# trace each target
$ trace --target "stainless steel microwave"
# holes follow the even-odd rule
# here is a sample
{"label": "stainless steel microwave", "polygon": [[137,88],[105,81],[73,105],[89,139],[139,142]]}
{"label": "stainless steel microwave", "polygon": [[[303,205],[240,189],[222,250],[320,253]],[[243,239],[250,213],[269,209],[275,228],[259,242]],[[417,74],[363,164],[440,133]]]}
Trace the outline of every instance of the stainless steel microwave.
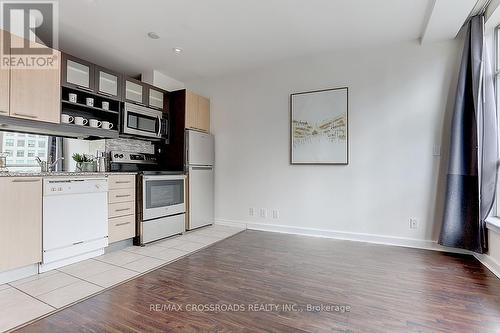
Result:
{"label": "stainless steel microwave", "polygon": [[164,116],[162,111],[126,102],[124,108],[122,123],[122,133],[127,135],[168,140],[168,121]]}

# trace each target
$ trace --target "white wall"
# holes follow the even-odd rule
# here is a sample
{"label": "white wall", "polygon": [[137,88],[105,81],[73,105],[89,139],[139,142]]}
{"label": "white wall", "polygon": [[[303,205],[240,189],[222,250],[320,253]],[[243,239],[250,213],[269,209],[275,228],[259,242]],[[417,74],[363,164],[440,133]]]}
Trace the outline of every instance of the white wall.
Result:
{"label": "white wall", "polygon": [[172,91],[179,90],[185,88],[184,83],[162,73],[162,72],[155,70],[148,70],[150,71],[143,72],[141,76],[142,81],[153,85],[159,87],[168,91]]}
{"label": "white wall", "polygon": [[[445,171],[444,157],[433,157],[433,144],[442,142],[443,120],[453,102],[462,42],[450,41],[421,46],[416,42],[363,50],[351,50],[292,60],[250,72],[201,82],[191,82],[186,85],[197,92],[211,97],[211,126],[216,138],[216,157],[215,212],[217,220],[253,222],[371,234],[427,240],[435,239],[440,225],[440,206],[442,181],[438,181],[438,173]],[[336,87],[349,86],[349,136],[350,162],[348,166],[290,166],[289,161],[289,93]],[[409,230],[409,217],[418,218],[419,226],[417,230]],[[268,218],[260,218],[258,212],[260,207],[268,209]],[[272,219],[271,209],[280,209],[279,219]],[[257,208],[255,217],[248,216],[249,207]]]}

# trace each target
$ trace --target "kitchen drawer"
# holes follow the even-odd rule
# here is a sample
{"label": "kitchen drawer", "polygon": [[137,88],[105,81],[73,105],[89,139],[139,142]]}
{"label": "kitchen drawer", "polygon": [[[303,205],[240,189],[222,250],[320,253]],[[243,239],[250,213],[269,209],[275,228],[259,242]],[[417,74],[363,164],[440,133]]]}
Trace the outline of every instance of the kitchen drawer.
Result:
{"label": "kitchen drawer", "polygon": [[135,190],[136,182],[136,176],[134,175],[110,175],[108,178],[108,182],[109,190],[122,189],[134,188]]}
{"label": "kitchen drawer", "polygon": [[123,203],[113,203],[108,205],[108,217],[111,218],[129,215],[134,215],[135,217],[135,202],[125,202]]}
{"label": "kitchen drawer", "polygon": [[136,233],[136,227],[135,214],[127,216],[109,219],[108,222],[109,234],[108,243],[112,243],[130,238],[135,237]]}
{"label": "kitchen drawer", "polygon": [[111,204],[115,203],[119,203],[135,201],[135,188],[130,188],[126,189],[122,189],[110,190],[108,194],[108,202]]}

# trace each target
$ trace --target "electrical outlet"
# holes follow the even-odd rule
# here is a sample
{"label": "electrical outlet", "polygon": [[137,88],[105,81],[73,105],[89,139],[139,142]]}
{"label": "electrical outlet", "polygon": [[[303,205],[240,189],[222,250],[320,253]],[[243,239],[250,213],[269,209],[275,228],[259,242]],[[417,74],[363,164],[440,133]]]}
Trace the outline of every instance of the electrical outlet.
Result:
{"label": "electrical outlet", "polygon": [[262,218],[266,218],[267,216],[267,210],[265,208],[261,208],[260,211],[260,217]]}
{"label": "electrical outlet", "polygon": [[440,156],[441,154],[441,145],[439,144],[434,144],[433,147],[433,156]]}
{"label": "electrical outlet", "polygon": [[415,218],[410,218],[409,223],[409,225],[410,229],[418,229],[418,220]]}
{"label": "electrical outlet", "polygon": [[279,219],[279,211],[278,209],[274,209],[272,213],[273,217],[273,219]]}
{"label": "electrical outlet", "polygon": [[249,216],[254,216],[255,214],[255,209],[252,207],[250,207],[248,211]]}

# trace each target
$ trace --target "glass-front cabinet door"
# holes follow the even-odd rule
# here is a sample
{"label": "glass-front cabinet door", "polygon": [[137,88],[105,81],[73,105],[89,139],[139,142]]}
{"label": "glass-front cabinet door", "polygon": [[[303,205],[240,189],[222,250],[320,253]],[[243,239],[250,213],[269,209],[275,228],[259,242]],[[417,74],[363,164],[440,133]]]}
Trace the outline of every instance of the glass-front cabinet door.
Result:
{"label": "glass-front cabinet door", "polygon": [[64,54],[63,57],[63,85],[76,88],[90,91],[93,90],[94,83],[93,80],[94,76],[93,69],[93,65],[83,60]]}
{"label": "glass-front cabinet door", "polygon": [[159,109],[163,109],[164,107],[164,93],[161,91],[151,88],[149,88],[149,106],[152,107]]}
{"label": "glass-front cabinet door", "polygon": [[141,84],[127,79],[125,82],[125,99],[129,101],[141,104],[144,104],[144,86]]}
{"label": "glass-front cabinet door", "polygon": [[96,67],[96,91],[97,93],[111,98],[120,99],[120,75],[118,74],[100,67]]}

